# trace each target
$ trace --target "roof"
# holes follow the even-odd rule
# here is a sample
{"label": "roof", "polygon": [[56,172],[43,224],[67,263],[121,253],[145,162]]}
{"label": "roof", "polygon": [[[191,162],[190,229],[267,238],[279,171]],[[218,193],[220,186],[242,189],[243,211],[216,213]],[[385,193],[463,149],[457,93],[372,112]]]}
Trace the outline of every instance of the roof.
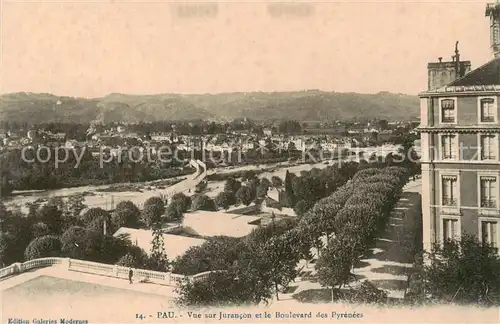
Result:
{"label": "roof", "polygon": [[480,67],[470,72],[458,79],[441,88],[427,91],[421,93],[421,96],[431,93],[441,93],[458,92],[466,94],[466,93],[485,92],[496,92],[500,91],[500,57],[492,60]]}
{"label": "roof", "polygon": [[243,237],[249,234],[257,225],[249,224],[261,220],[261,217],[227,213],[223,212],[197,211],[193,213],[185,213],[184,215],[183,226],[185,231],[190,233],[208,237],[215,236]]}
{"label": "roof", "polygon": [[[184,254],[190,247],[202,245],[205,241],[204,239],[194,238],[179,235],[167,234],[163,234],[164,245],[167,256],[169,259],[173,259]],[[137,229],[122,227],[115,232],[114,236],[117,236],[121,234],[128,234],[132,244],[135,244],[140,247],[149,255],[151,251],[153,235],[151,230]]]}
{"label": "roof", "polygon": [[488,85],[500,85],[500,58],[495,58],[482,66],[468,73],[464,76],[450,83],[448,86],[465,86]]}

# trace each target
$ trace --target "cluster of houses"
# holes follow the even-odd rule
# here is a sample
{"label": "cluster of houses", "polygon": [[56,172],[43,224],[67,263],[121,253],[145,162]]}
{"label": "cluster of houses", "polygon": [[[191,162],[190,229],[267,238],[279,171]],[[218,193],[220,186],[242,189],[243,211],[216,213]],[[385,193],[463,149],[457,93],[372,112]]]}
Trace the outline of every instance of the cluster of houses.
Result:
{"label": "cluster of houses", "polygon": [[334,151],[344,148],[373,146],[391,140],[398,129],[413,130],[413,126],[417,127],[419,123],[414,123],[409,127],[409,123],[393,122],[383,129],[375,127],[367,123],[362,124],[358,123],[352,125],[348,128],[344,127],[342,131],[337,128],[324,128],[317,132],[311,132],[306,129],[304,133],[299,135],[291,135],[277,134],[270,128],[265,128],[262,134],[256,134],[251,131],[229,131],[223,134],[189,135],[178,134],[174,131],[144,135],[129,131],[123,126],[113,127],[96,134],[95,129],[89,129],[86,141],[78,141],[67,137],[65,133],[53,133],[46,131],[30,130],[23,136],[10,131],[4,132],[0,130],[2,141],[1,149],[19,148],[31,144],[42,143],[46,145],[62,146],[68,148],[86,147],[96,154],[105,149],[112,151],[130,147],[151,148],[153,155],[158,147],[170,145],[181,151],[194,151],[203,148],[208,151],[217,152],[231,152],[237,150],[244,153],[253,150],[264,148],[271,148],[276,151],[304,151],[312,149],[321,149],[327,151]]}

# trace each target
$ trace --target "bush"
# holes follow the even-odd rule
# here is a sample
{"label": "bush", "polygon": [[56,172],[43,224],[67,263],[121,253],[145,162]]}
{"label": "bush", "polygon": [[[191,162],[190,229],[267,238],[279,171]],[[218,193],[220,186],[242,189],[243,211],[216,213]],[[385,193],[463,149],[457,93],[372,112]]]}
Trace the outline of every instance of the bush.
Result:
{"label": "bush", "polygon": [[145,201],[141,215],[142,220],[147,227],[152,228],[153,224],[158,223],[161,219],[165,212],[165,204],[163,200],[159,197],[151,197]]}
{"label": "bush", "polygon": [[312,206],[311,207],[312,202],[304,200],[299,200],[295,205],[293,209],[297,215],[297,216],[301,217],[305,215],[305,214]]}
{"label": "bush", "polygon": [[183,255],[174,260],[172,267],[172,272],[177,274],[192,275],[203,272],[213,270],[219,270],[226,269],[232,265],[235,260],[237,260],[239,255],[245,248],[244,242],[238,238],[219,236],[208,238],[202,245],[189,248]]}
{"label": "bush", "polygon": [[192,200],[192,208],[190,208],[194,211],[199,210],[212,211],[216,211],[217,209],[215,203],[212,199],[205,195],[195,195]]}
{"label": "bush", "polygon": [[138,207],[134,203],[130,201],[120,201],[117,205],[113,213],[111,218],[113,224],[116,229],[123,227],[137,228],[138,226],[140,215],[140,211]]}
{"label": "bush", "polygon": [[371,303],[382,304],[388,302],[388,295],[384,290],[379,289],[366,279],[357,290],[356,288],[349,298],[349,302],[354,303],[362,303],[373,304]]}
{"label": "bush", "polygon": [[32,235],[34,238],[39,237],[45,236],[50,234],[50,230],[48,226],[44,223],[40,222],[33,224],[31,228],[32,228]]}
{"label": "bush", "polygon": [[182,207],[182,212],[187,212],[191,206],[191,198],[187,196],[183,193],[180,192],[173,195],[171,203],[175,201],[175,202],[179,201]]}
{"label": "bush", "polygon": [[236,195],[237,201],[247,206],[250,205],[253,199],[252,198],[252,193],[250,188],[246,186],[242,186],[236,193]]}
{"label": "bush", "polygon": [[27,247],[25,251],[25,259],[29,260],[47,257],[59,257],[61,254],[61,242],[57,236],[48,235],[46,236],[38,237],[32,240]]}
{"label": "bush", "polygon": [[129,267],[139,269],[145,269],[148,262],[148,256],[145,251],[140,248],[136,246],[130,246],[128,252],[120,258],[116,264],[120,266]]}
{"label": "bush", "polygon": [[82,221],[85,226],[89,225],[93,222],[97,220],[101,221],[106,220],[110,221],[111,217],[109,213],[109,212],[101,208],[97,207],[98,208],[91,208],[86,211],[82,216]]}
{"label": "bush", "polygon": [[226,210],[232,205],[236,203],[236,198],[233,192],[224,191],[219,193],[215,199],[216,204],[217,206],[222,208],[222,209]]}
{"label": "bush", "polygon": [[87,235],[87,231],[85,228],[78,226],[73,226],[68,229],[62,234],[61,239],[61,251],[64,256],[77,259],[84,259],[86,255]]}

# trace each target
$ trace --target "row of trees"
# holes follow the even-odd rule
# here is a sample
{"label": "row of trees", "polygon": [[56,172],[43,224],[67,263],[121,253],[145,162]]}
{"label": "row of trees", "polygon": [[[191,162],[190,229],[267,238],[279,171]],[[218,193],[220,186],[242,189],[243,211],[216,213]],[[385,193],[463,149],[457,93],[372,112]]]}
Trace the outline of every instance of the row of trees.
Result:
{"label": "row of trees", "polygon": [[[273,220],[269,226],[263,226],[256,229],[244,239],[220,237],[209,239],[205,244],[190,249],[173,263],[173,272],[189,275],[207,271],[212,271],[205,280],[193,281],[186,280],[179,289],[181,304],[198,306],[209,305],[257,303],[268,300],[274,292],[278,298],[278,292],[287,287],[298,275],[296,265],[302,259],[310,260],[311,256],[311,248],[315,246],[321,248],[320,238],[326,234],[330,237],[329,247],[336,246],[339,251],[322,249],[321,255],[325,255],[320,264],[318,271],[325,273],[324,278],[328,278],[338,272],[335,278],[345,283],[344,277],[349,274],[356,257],[362,253],[372,238],[376,228],[383,225],[382,217],[377,214],[381,210],[386,217],[407,179],[407,174],[403,168],[388,168],[381,170],[370,169],[358,172],[356,177],[329,196],[318,201],[308,212],[298,219]],[[373,201],[366,203],[359,198],[374,192]],[[239,185],[232,180],[226,184],[229,192]],[[365,182],[359,195],[354,195],[354,186],[358,188]],[[349,242],[345,252],[341,247]],[[242,291],[241,287],[253,287]],[[361,231],[354,235],[352,231]],[[381,207],[378,203],[385,203]],[[370,177],[364,180],[369,173]]]}
{"label": "row of trees", "polygon": [[314,168],[309,171],[302,172],[300,176],[294,174],[287,171],[284,183],[284,190],[281,196],[280,203],[285,206],[292,207],[299,216],[304,215],[319,200],[330,195],[350,180],[356,172],[368,169],[382,169],[386,167],[399,167],[408,171],[408,176],[413,176],[420,173],[420,167],[418,163],[418,158],[413,148],[413,142],[409,139],[401,148],[399,154],[390,153],[384,157],[373,154],[368,160],[363,159],[358,162],[350,161],[345,161],[337,165],[333,165],[322,169]]}
{"label": "row of trees", "polygon": [[352,180],[332,195],[319,201],[311,210],[302,217],[300,225],[307,229],[312,238],[316,240],[325,235],[327,239],[327,246],[321,249],[316,266],[320,283],[331,288],[333,297],[333,290],[347,284],[355,278],[351,271],[367,250],[372,245],[377,234],[384,228],[394,206],[397,202],[408,179],[408,173],[405,169],[396,167],[387,167],[383,169],[366,169],[358,172]]}

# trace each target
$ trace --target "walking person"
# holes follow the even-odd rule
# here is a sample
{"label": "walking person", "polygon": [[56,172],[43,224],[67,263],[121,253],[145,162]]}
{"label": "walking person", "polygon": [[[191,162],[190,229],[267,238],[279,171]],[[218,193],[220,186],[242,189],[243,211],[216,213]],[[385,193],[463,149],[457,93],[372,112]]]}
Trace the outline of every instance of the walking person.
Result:
{"label": "walking person", "polygon": [[129,284],[130,284],[134,283],[132,282],[133,272],[131,268],[129,268],[129,272],[128,274],[129,280]]}

